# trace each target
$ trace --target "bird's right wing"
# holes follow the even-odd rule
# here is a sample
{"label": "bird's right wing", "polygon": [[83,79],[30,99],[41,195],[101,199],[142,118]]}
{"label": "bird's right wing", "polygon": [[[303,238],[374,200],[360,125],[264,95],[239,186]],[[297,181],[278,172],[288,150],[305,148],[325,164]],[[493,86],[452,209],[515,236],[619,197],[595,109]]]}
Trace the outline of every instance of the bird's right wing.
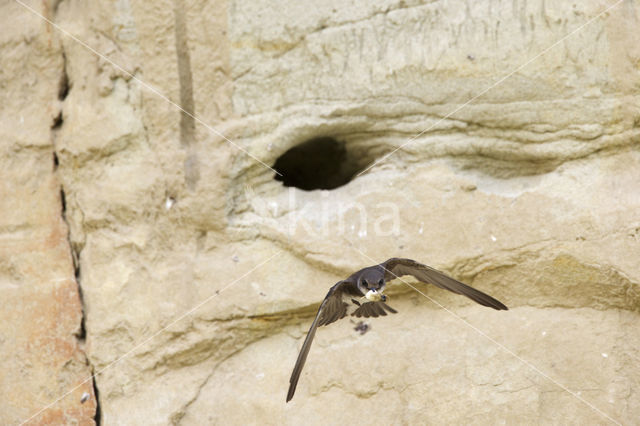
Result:
{"label": "bird's right wing", "polygon": [[322,325],[326,325],[345,317],[347,314],[347,304],[343,299],[343,295],[346,287],[351,286],[356,287],[352,281],[345,280],[337,283],[330,289],[320,306],[313,322],[309,330],[298,357],[291,376],[289,388],[286,401],[290,401],[294,395],[301,372],[307,358],[317,327]]}

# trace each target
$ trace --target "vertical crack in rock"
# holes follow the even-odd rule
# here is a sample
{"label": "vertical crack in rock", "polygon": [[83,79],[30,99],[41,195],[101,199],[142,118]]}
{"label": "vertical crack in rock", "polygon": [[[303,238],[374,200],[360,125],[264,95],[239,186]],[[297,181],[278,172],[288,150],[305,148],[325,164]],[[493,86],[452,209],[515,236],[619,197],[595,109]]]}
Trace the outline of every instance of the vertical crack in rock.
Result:
{"label": "vertical crack in rock", "polygon": [[66,55],[63,51],[62,55],[63,59],[63,71],[59,85],[58,98],[61,102],[65,100],[68,94],[70,89],[68,76],[67,69],[67,60]]}
{"label": "vertical crack in rock", "polygon": [[[63,123],[63,119],[62,112],[61,110],[58,115],[54,118],[54,120],[52,124],[52,130],[55,130],[61,127]],[[54,165],[57,167],[58,163],[57,162],[57,158],[56,156]]]}
{"label": "vertical crack in rock", "polygon": [[185,8],[183,0],[174,0],[175,37],[178,73],[180,90],[180,105],[182,109],[180,120],[180,138],[182,146],[185,147],[187,154],[184,165],[185,178],[188,189],[194,189],[200,177],[198,161],[195,149],[195,130],[193,84],[189,50],[187,40],[187,29],[185,12]]}
{"label": "vertical crack in rock", "polygon": [[[96,411],[94,417],[94,419],[96,426],[100,426],[101,424],[101,409],[99,395],[99,391],[97,385],[96,379],[96,375],[95,371],[92,366],[92,380],[93,390],[96,401]],[[84,315],[83,318],[84,320]]]}
{"label": "vertical crack in rock", "polygon": [[[65,53],[63,51],[62,55],[63,63],[62,74],[59,83],[58,92],[57,96],[59,101],[63,102],[66,98],[68,94],[69,90],[69,83],[67,71],[67,61]],[[52,135],[52,139],[55,144],[55,133],[62,125],[64,121],[62,107],[60,106],[59,114],[55,117],[51,127],[53,133]],[[55,151],[55,145],[54,146],[54,170],[56,170],[59,164],[57,155]]]}
{"label": "vertical crack in rock", "polygon": [[[75,280],[78,287],[78,295],[80,300],[82,311],[82,315],[80,323],[80,328],[76,334],[81,349],[86,340],[85,306],[82,288],[80,284],[80,273],[79,252],[74,249],[71,238],[71,230],[69,222],[67,218],[67,200],[64,185],[60,183],[61,218],[65,223],[67,230],[67,240],[73,264]],[[64,123],[63,116],[63,109],[60,105],[60,111],[54,120],[51,127],[52,137],[53,159],[53,170],[55,174],[58,170],[60,161],[56,147],[56,135]],[[63,62],[62,75],[60,81],[58,91],[58,98],[62,103],[66,98],[70,89],[69,79],[67,72],[67,59],[64,50],[62,54]],[[92,376],[92,382],[96,404],[96,411],[94,417],[95,424],[100,426],[101,420],[101,410],[98,390],[94,374]],[[94,369],[89,358],[85,353],[85,359],[93,374]]]}

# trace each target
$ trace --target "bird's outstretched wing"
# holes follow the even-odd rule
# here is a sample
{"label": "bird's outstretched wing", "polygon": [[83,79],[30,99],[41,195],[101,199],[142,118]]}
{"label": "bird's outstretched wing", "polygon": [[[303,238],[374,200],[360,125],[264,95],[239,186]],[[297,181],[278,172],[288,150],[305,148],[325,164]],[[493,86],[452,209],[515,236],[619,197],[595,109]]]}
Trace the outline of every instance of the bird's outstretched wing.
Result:
{"label": "bird's outstretched wing", "polygon": [[439,287],[467,297],[482,305],[493,308],[497,310],[508,310],[507,306],[494,298],[484,293],[458,281],[433,268],[410,259],[400,258],[392,258],[381,264],[385,269],[385,280],[390,280],[405,275],[412,275],[420,281],[433,284]]}
{"label": "bird's outstretched wing", "polygon": [[290,401],[294,395],[299,378],[318,326],[327,325],[347,316],[348,303],[342,297],[359,292],[356,285],[353,281],[345,280],[337,283],[330,289],[320,306],[316,316],[309,330],[298,357],[291,376],[289,388],[286,401]]}

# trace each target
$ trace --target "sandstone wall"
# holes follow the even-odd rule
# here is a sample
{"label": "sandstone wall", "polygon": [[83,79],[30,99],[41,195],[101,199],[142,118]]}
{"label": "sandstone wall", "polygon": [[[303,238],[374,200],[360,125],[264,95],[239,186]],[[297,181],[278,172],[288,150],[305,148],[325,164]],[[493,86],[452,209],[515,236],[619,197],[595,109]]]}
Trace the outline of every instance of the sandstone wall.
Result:
{"label": "sandstone wall", "polygon": [[[3,2],[0,6],[2,29],[0,33],[0,424],[17,424],[37,414],[32,421],[41,424],[59,424],[63,423],[92,424],[96,409],[96,402],[91,374],[92,369],[83,350],[85,338],[81,300],[64,215],[64,202],[54,145],[55,137],[60,128],[60,109],[64,95],[64,55],[59,36],[50,26],[14,2]],[[40,12],[52,17],[51,5],[36,5]],[[57,404],[42,410],[55,400]],[[89,399],[81,403],[83,396]]]}
{"label": "sandstone wall", "polygon": [[[0,423],[91,423],[94,417],[104,424],[525,424],[635,424],[640,410],[638,358],[640,287],[640,1],[624,0],[600,15],[613,2],[433,1],[388,0],[341,2],[230,1],[3,2],[1,46],[2,218],[0,222],[0,387]],[[318,304],[331,284],[361,267],[395,256],[410,257],[442,269],[505,302],[511,310],[498,313],[437,289],[420,285],[423,296],[399,282],[389,292],[399,315],[368,321],[369,331],[360,335],[349,320],[319,330],[293,401],[284,404],[289,375]],[[333,137],[365,164],[385,159],[344,186],[328,191],[303,191],[282,186],[268,167],[287,150],[313,137]]]}

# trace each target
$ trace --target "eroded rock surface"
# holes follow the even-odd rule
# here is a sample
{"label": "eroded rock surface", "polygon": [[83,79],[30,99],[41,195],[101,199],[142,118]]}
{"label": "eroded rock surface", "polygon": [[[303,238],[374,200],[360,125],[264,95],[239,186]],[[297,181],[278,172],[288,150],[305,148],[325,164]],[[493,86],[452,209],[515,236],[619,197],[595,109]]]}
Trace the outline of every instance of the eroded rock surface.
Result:
{"label": "eroded rock surface", "polygon": [[[635,351],[640,341],[640,133],[639,2],[622,2],[601,15],[607,3],[375,1],[303,3],[172,0],[159,2],[57,3],[52,19],[103,56],[43,25],[34,37],[49,35],[58,48],[38,70],[53,87],[64,56],[69,89],[60,106],[64,120],[55,130],[56,172],[64,189],[71,250],[77,253],[85,315],[86,349],[99,392],[101,420],[106,424],[454,424],[537,423],[576,424],[634,423],[640,410],[640,376]],[[328,287],[354,270],[396,256],[411,257],[448,272],[508,304],[509,312],[495,312],[434,288],[419,286],[425,297],[399,283],[389,293],[400,314],[367,322],[371,329],[360,335],[349,320],[320,330],[293,402],[284,403],[289,377],[304,335]],[[327,191],[284,187],[269,168],[286,151],[304,141],[328,137],[343,143],[349,158],[375,165],[343,186]],[[43,101],[15,104],[12,112],[32,109],[48,120],[45,127],[32,126],[23,133],[51,151],[50,122],[58,115]],[[51,209],[60,227],[65,256],[70,252],[59,210]],[[31,207],[1,207],[21,217]],[[3,80],[19,94],[20,85],[5,74]],[[56,182],[45,187],[56,206]],[[14,15],[37,19],[13,5]],[[14,119],[1,127],[17,133]],[[15,148],[6,158],[18,165]]]}
{"label": "eroded rock surface", "polygon": [[[64,120],[60,113],[60,103],[66,92],[63,52],[53,28],[15,2],[4,2],[0,7],[2,30],[0,37],[0,331],[0,424],[11,425],[29,420],[29,424],[94,424],[96,403],[90,366],[83,350],[82,307],[64,215],[64,193],[56,172],[55,137]],[[45,4],[40,13],[51,16],[51,5]],[[40,7],[40,3],[35,2],[32,6]]]}

